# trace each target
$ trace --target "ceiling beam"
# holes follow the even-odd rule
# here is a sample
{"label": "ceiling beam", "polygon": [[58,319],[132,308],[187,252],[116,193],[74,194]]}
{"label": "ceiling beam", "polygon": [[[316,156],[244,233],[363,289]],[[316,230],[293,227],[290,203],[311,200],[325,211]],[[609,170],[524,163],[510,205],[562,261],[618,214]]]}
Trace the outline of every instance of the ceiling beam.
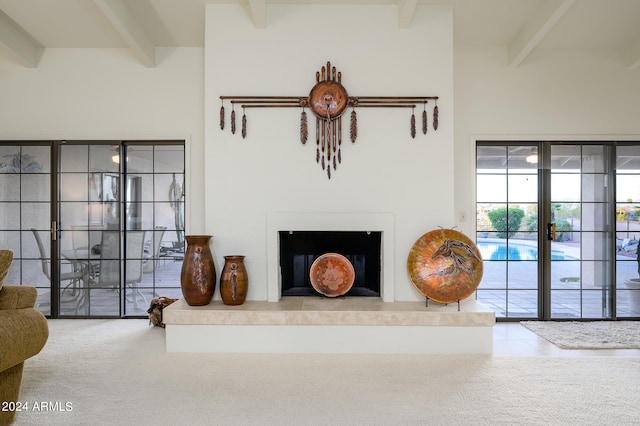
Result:
{"label": "ceiling beam", "polygon": [[252,19],[255,27],[258,28],[266,28],[266,20],[267,0],[249,0],[249,6]]}
{"label": "ceiling beam", "polygon": [[556,24],[575,2],[577,0],[547,0],[533,17],[527,23],[521,30],[516,38],[508,47],[508,51],[509,65],[516,67],[521,64],[524,60]]}
{"label": "ceiling beam", "polygon": [[6,49],[7,52],[23,65],[30,68],[36,68],[38,64],[43,51],[43,46],[6,14],[0,9],[0,47]]}
{"label": "ceiling beam", "polygon": [[639,43],[632,47],[632,48],[629,53],[629,67],[633,69],[637,69],[640,68],[640,43]]}
{"label": "ceiling beam", "polygon": [[144,30],[142,25],[133,15],[127,6],[124,0],[94,0],[95,3],[135,53],[147,67],[156,67],[156,60],[155,45]]}
{"label": "ceiling beam", "polygon": [[398,24],[400,28],[407,28],[409,27],[416,10],[418,0],[398,0]]}

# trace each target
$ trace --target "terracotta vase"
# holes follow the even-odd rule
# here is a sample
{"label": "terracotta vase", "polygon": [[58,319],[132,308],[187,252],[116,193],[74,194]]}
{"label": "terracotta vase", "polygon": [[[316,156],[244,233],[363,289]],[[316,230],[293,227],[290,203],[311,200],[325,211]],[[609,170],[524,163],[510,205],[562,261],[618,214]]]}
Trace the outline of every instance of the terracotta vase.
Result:
{"label": "terracotta vase", "polygon": [[220,283],[220,292],[223,303],[227,305],[239,305],[243,304],[246,298],[248,287],[248,278],[246,269],[244,263],[244,256],[239,256],[224,256],[225,262],[221,276]]}
{"label": "terracotta vase", "polygon": [[206,235],[192,235],[186,237],[187,245],[181,272],[181,286],[183,295],[186,302],[192,306],[200,306],[209,304],[214,294],[216,283],[216,273],[212,255],[209,247],[212,236]]}

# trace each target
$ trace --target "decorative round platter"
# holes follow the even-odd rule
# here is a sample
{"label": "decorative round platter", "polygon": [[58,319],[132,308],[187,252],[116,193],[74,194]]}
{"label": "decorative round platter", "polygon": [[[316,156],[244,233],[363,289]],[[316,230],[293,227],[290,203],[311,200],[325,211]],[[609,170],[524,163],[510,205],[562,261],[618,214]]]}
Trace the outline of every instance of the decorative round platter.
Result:
{"label": "decorative round platter", "polygon": [[333,81],[321,81],[314,86],[310,92],[309,97],[309,104],[312,111],[319,117],[324,119],[328,117],[332,119],[341,116],[347,107],[348,101],[348,95],[346,90],[339,82]]}
{"label": "decorative round platter", "polygon": [[347,258],[337,253],[326,253],[319,256],[312,264],[310,270],[310,280],[313,287],[319,293],[329,297],[336,297],[346,294],[351,288],[354,282],[355,276],[355,271],[353,266]]}
{"label": "decorative round platter", "polygon": [[418,291],[424,296],[434,301],[445,304],[459,301],[466,298],[474,292],[480,283],[483,272],[483,267],[481,255],[477,247],[465,234],[449,229],[441,229],[428,232],[420,237],[415,243],[410,251],[407,262],[407,266],[411,281]]}

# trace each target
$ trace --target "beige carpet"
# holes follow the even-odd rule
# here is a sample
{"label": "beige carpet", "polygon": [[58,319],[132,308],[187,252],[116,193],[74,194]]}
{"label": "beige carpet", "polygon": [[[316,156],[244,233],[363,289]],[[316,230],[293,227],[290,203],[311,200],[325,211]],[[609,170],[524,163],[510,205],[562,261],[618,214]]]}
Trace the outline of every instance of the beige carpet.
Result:
{"label": "beige carpet", "polygon": [[272,355],[168,354],[164,352],[164,329],[148,328],[146,320],[51,320],[51,337],[42,353],[26,362],[21,400],[27,403],[52,402],[72,410],[30,411],[18,413],[16,425],[381,425],[640,425],[638,398],[640,378],[640,358],[622,357],[565,358],[535,357],[383,355]]}
{"label": "beige carpet", "polygon": [[565,349],[640,349],[640,322],[634,321],[600,321],[586,322],[522,321],[522,325],[542,337],[559,347]]}

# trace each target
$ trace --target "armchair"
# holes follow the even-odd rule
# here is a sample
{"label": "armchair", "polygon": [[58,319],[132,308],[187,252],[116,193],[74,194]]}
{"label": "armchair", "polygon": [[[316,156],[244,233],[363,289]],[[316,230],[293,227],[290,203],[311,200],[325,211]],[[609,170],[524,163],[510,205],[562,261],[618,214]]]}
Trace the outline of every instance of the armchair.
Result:
{"label": "armchair", "polygon": [[[35,287],[21,286],[2,286],[2,279],[4,274],[0,271],[0,343],[0,395],[0,401],[9,402],[19,402],[19,395],[22,378],[22,374],[25,360],[39,353],[46,343],[49,334],[47,321],[43,314],[34,308],[37,298],[37,291]],[[9,424],[15,418],[15,412],[5,411],[0,411],[0,425]],[[5,264],[7,270],[12,258],[12,252],[7,265],[7,250],[0,250],[0,268]]]}

